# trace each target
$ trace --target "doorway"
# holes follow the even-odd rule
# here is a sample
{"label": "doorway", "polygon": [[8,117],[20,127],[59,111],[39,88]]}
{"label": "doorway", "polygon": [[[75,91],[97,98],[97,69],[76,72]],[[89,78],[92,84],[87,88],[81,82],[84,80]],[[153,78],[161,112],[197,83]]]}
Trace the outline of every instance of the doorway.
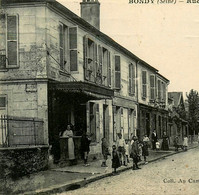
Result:
{"label": "doorway", "polygon": [[150,135],[150,113],[146,113],[146,133],[149,138]]}

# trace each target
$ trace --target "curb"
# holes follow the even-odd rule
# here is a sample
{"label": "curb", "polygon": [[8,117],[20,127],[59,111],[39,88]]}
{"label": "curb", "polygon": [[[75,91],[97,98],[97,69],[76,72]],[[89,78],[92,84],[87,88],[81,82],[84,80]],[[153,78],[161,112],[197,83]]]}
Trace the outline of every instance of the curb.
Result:
{"label": "curb", "polygon": [[[96,181],[107,177],[113,176],[115,175],[111,172],[107,173],[106,173],[96,176],[90,177],[90,178],[77,181],[76,181],[72,183],[59,185],[53,186],[51,188],[47,188],[39,190],[33,191],[35,192],[29,192],[23,194],[31,195],[35,194],[40,195],[44,195],[51,194],[60,193],[73,190],[78,189],[82,187],[83,187],[88,184]],[[175,152],[168,154],[166,154],[160,157],[158,157],[154,159],[148,161],[148,163],[151,163],[170,156],[184,152],[183,150],[181,151]],[[124,167],[124,168],[117,171],[117,173],[121,173],[128,170],[132,169],[133,166],[128,166],[130,167]],[[193,149],[199,147],[197,146],[199,145],[188,148],[188,150]],[[140,163],[139,165],[144,165],[144,163]]]}

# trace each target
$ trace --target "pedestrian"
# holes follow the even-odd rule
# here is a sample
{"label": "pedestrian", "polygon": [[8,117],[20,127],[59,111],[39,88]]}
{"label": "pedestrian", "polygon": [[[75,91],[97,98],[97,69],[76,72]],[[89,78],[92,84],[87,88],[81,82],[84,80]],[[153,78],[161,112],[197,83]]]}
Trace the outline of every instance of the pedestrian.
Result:
{"label": "pedestrian", "polygon": [[120,159],[115,145],[113,145],[112,148],[112,168],[115,170],[112,172],[116,173],[116,169],[120,167]]}
{"label": "pedestrian", "polygon": [[106,142],[106,138],[103,138],[101,139],[102,143],[101,145],[102,149],[103,160],[101,166],[102,167],[107,167],[106,162],[107,158],[108,160],[108,155],[110,155],[107,141]]}
{"label": "pedestrian", "polygon": [[145,164],[147,164],[148,163],[146,159],[147,156],[149,156],[148,146],[149,140],[148,136],[146,134],[143,139],[142,153],[142,156],[143,154]]}
{"label": "pedestrian", "polygon": [[174,139],[174,143],[175,151],[178,151],[179,145],[179,137],[176,135]]}
{"label": "pedestrian", "polygon": [[125,141],[122,137],[122,134],[120,133],[118,133],[118,137],[119,139],[117,141],[117,148],[120,160],[120,164],[123,165],[125,165]]}
{"label": "pedestrian", "polygon": [[156,142],[156,150],[160,150],[160,143],[158,139]]}
{"label": "pedestrian", "polygon": [[187,151],[188,143],[188,137],[186,135],[184,136],[183,145],[184,151]]}
{"label": "pedestrian", "polygon": [[129,155],[130,157],[129,152],[129,146],[128,139],[125,139],[125,148],[124,146],[125,152],[125,158],[126,156],[125,160],[125,164],[127,167],[127,163],[131,162],[129,160]]}
{"label": "pedestrian", "polygon": [[169,145],[168,141],[169,143],[169,138],[164,130],[162,140],[163,140],[162,143],[162,148],[160,149],[167,151],[165,150],[169,150]]}
{"label": "pedestrian", "polygon": [[89,136],[87,132],[84,132],[81,138],[81,149],[83,153],[84,162],[84,166],[89,166],[88,162],[87,164],[88,159],[88,155],[90,151],[90,146],[91,140],[90,136],[92,135]]}
{"label": "pedestrian", "polygon": [[141,157],[142,155],[142,151],[143,143],[140,141],[138,141],[138,162],[141,162],[142,161]]}
{"label": "pedestrian", "polygon": [[151,139],[152,137],[152,149],[155,150],[156,148],[156,143],[158,139],[157,134],[155,130],[153,130],[152,135]]}
{"label": "pedestrian", "polygon": [[135,135],[134,137],[134,140],[131,151],[131,155],[130,155],[133,160],[133,170],[140,169],[142,169],[138,167],[138,151],[139,153],[138,148],[138,139]]}
{"label": "pedestrian", "polygon": [[132,133],[131,142],[130,143],[131,147],[132,147],[134,140],[135,135],[134,137]]}
{"label": "pedestrian", "polygon": [[74,147],[73,136],[73,132],[70,125],[68,124],[66,129],[63,133],[61,137],[66,138],[67,138],[68,151],[68,155],[70,164],[71,166],[74,162],[75,158]]}

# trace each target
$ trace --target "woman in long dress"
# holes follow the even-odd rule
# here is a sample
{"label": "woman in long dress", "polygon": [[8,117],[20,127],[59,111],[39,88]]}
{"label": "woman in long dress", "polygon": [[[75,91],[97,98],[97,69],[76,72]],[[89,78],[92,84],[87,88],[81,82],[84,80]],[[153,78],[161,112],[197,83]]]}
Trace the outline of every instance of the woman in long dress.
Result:
{"label": "woman in long dress", "polygon": [[67,125],[67,128],[63,133],[62,137],[67,138],[68,138],[68,156],[70,161],[73,161],[75,159],[74,148],[73,135],[73,131],[71,129],[70,125]]}
{"label": "woman in long dress", "polygon": [[169,150],[169,144],[168,143],[169,139],[167,135],[166,136],[166,131],[165,133],[164,131],[163,135],[162,139],[163,137],[162,146],[162,150]]}

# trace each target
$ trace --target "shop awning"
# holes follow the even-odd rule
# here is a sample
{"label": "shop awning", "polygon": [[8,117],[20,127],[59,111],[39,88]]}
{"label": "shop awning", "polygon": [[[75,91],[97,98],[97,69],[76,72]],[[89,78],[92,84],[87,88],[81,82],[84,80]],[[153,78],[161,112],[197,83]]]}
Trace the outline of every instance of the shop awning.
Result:
{"label": "shop awning", "polygon": [[92,83],[77,81],[79,82],[60,82],[50,81],[49,84],[49,88],[47,88],[51,91],[62,91],[68,93],[77,93],[77,95],[83,94],[93,99],[110,99],[113,97],[114,93],[114,91],[110,88],[104,86],[100,86]]}

